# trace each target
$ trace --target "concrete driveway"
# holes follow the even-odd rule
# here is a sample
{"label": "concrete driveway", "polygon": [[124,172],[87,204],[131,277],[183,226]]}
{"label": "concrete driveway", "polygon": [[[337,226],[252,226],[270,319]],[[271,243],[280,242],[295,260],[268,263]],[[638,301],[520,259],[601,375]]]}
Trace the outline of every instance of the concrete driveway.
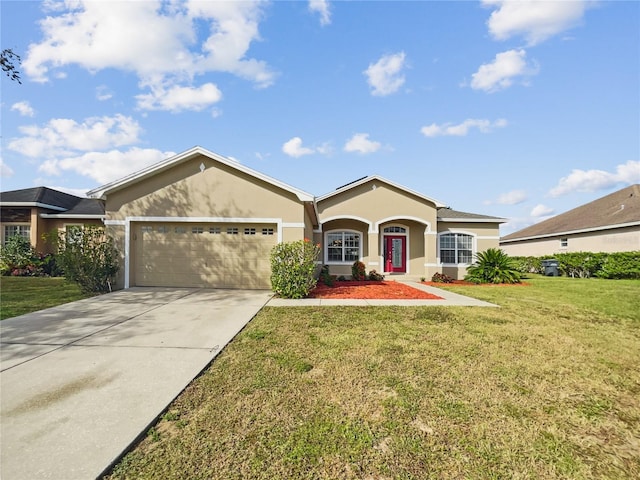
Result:
{"label": "concrete driveway", "polygon": [[98,477],[142,433],[169,404],[213,359],[271,298],[271,292],[263,291],[153,288],[132,288],[10,319],[0,322],[0,455],[0,476],[3,480],[24,479],[86,479]]}

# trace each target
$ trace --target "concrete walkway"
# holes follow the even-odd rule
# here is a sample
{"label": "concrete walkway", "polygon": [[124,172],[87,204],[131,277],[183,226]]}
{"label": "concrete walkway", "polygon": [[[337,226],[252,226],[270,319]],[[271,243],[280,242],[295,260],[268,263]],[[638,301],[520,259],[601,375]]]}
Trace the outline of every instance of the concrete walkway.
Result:
{"label": "concrete walkway", "polygon": [[350,306],[444,306],[465,306],[488,307],[499,307],[497,305],[430,286],[417,282],[407,282],[400,282],[417,289],[442,297],[442,300],[398,300],[362,299],[316,299],[312,298],[295,300],[291,300],[279,298],[272,298],[267,305],[276,307],[287,306],[337,306],[341,305]]}
{"label": "concrete walkway", "polygon": [[5,480],[62,479],[67,480],[96,478],[117,459],[150,425],[169,404],[214,358],[221,350],[254,316],[273,295],[267,291],[142,288],[133,288],[32,313],[0,322],[0,478]]}

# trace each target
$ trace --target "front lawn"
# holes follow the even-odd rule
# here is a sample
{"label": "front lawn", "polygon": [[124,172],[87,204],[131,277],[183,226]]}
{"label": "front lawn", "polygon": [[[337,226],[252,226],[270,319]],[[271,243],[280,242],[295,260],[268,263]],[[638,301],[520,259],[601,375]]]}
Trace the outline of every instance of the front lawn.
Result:
{"label": "front lawn", "polygon": [[640,478],[640,282],[535,278],[525,287],[451,287],[454,291],[500,304],[502,308],[450,307],[335,307],[265,308],[198,379],[183,392],[141,442],[112,472],[111,478],[218,479],[292,479],[601,478]]}
{"label": "front lawn", "polygon": [[0,281],[0,320],[59,305],[91,296],[92,295],[82,293],[77,285],[59,277],[21,277],[1,276]]}

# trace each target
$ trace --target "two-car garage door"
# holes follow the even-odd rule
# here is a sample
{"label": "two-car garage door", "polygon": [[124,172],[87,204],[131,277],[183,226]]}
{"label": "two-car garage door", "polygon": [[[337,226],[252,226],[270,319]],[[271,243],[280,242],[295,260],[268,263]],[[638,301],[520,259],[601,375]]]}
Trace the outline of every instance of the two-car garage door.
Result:
{"label": "two-car garage door", "polygon": [[145,223],[134,224],[132,229],[133,272],[133,284],[139,286],[207,287],[216,288],[249,288],[253,289],[270,288],[270,251],[277,241],[277,228],[276,224],[186,223]]}

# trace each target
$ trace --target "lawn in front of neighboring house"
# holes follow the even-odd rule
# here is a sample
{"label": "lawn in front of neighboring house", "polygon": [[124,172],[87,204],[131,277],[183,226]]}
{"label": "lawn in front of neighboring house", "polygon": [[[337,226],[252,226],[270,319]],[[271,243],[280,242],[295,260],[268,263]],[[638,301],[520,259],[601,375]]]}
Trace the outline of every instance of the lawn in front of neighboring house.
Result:
{"label": "lawn in front of neighboring house", "polygon": [[457,292],[499,304],[502,308],[454,307],[265,307],[200,377],[178,397],[140,443],[116,466],[110,478],[269,479],[297,479],[596,478],[640,478],[640,281],[580,279],[530,278],[528,287],[447,287]]}
{"label": "lawn in front of neighboring house", "polygon": [[0,281],[0,320],[36,311],[92,296],[92,294],[84,294],[76,284],[68,281],[61,277],[21,277],[1,276]]}

